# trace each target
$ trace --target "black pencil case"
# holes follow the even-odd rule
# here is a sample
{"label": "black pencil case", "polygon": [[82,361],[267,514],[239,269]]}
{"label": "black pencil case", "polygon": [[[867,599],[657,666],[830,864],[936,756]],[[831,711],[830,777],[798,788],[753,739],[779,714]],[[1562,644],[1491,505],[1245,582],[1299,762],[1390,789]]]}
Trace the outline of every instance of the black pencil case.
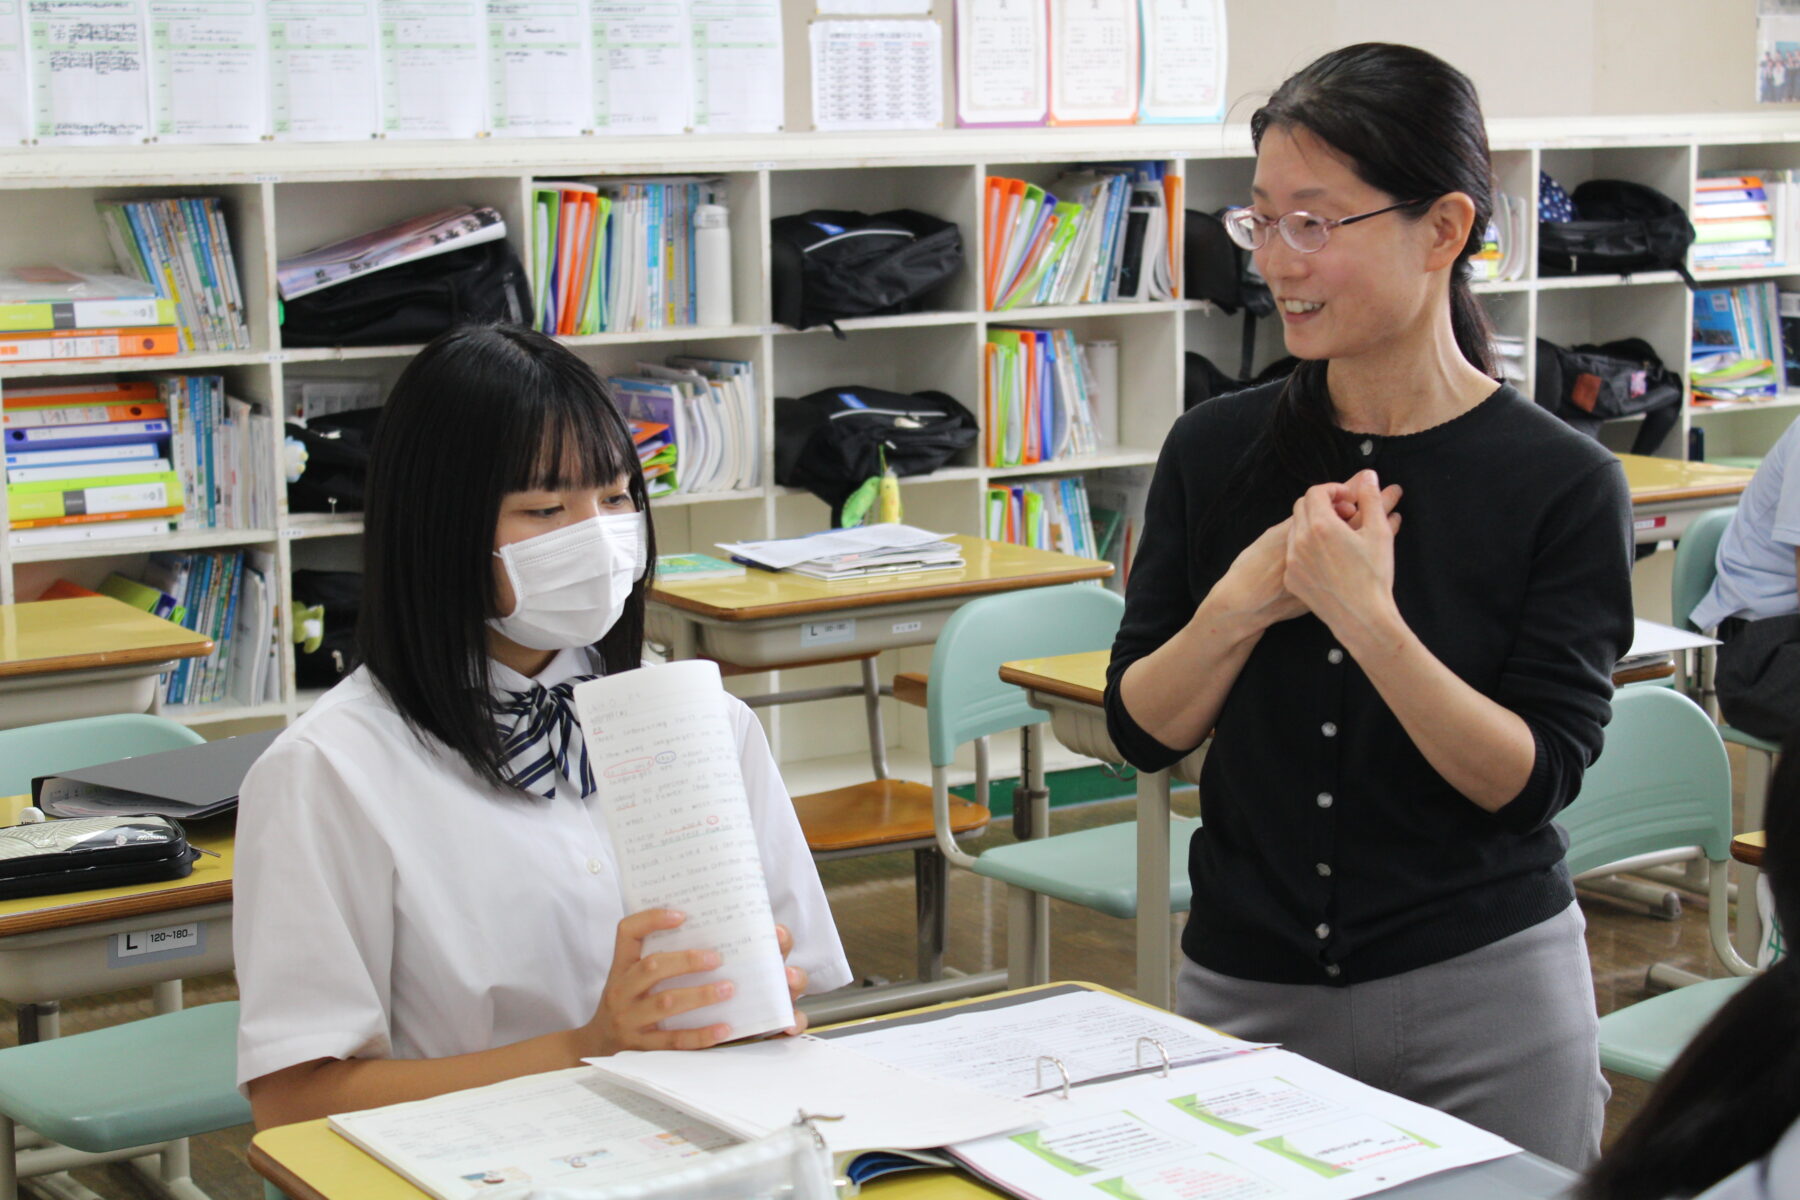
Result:
{"label": "black pencil case", "polygon": [[0,828],[0,899],[84,890],[187,877],[199,852],[190,846],[180,824],[162,816],[110,816],[55,820]]}

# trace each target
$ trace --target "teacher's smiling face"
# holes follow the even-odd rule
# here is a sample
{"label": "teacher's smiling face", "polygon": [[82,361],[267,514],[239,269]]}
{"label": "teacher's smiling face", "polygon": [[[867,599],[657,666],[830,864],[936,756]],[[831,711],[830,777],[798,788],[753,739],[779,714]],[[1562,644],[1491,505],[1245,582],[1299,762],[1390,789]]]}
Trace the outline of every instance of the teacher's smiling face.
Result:
{"label": "teacher's smiling face", "polygon": [[[1310,253],[1297,249],[1273,228],[1253,257],[1275,298],[1289,353],[1304,359],[1353,359],[1415,338],[1447,302],[1448,265],[1441,251],[1438,210],[1456,197],[1445,197],[1428,206],[1393,211],[1325,230],[1324,244]],[[1299,211],[1332,223],[1369,214],[1417,197],[1394,197],[1363,181],[1346,158],[1302,125],[1271,128],[1261,140],[1253,186],[1253,211],[1269,222]]]}

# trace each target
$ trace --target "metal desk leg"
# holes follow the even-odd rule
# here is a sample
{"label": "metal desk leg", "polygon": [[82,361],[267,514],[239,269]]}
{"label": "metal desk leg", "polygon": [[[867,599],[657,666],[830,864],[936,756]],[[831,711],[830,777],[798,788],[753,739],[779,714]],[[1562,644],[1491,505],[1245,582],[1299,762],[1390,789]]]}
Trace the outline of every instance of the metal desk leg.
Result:
{"label": "metal desk leg", "polygon": [[1172,949],[1170,931],[1169,895],[1170,783],[1167,771],[1139,772],[1137,787],[1138,902],[1137,925],[1137,998],[1162,1008],[1172,1007],[1170,968]]}

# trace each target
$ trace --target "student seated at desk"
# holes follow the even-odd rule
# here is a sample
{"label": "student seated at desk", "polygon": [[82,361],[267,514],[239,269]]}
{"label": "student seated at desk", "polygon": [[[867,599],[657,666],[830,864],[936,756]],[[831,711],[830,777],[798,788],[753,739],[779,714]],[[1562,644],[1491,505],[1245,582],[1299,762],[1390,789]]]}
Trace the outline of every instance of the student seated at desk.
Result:
{"label": "student seated at desk", "polygon": [[[1654,1093],[1577,1192],[1577,1200],[1671,1200],[1699,1195],[1702,1200],[1789,1200],[1800,1195],[1800,959],[1790,953],[1741,989],[1695,1037],[1660,1082]],[[1773,891],[1777,918],[1783,931],[1800,930],[1800,753],[1799,726],[1789,734],[1766,800],[1766,845],[1762,866]]]}
{"label": "student seated at desk", "polygon": [[[234,941],[241,998],[238,1071],[260,1127],[428,1096],[632,1049],[707,1047],[732,1036],[724,1026],[664,1033],[660,1020],[722,1000],[730,986],[679,987],[679,977],[718,965],[712,951],[641,955],[644,936],[680,924],[678,912],[625,913],[608,836],[569,691],[580,679],[639,667],[651,542],[644,480],[626,424],[591,367],[550,339],[517,328],[477,327],[451,331],[422,350],[395,384],[373,446],[364,535],[365,595],[357,637],[364,664],[311,708],[255,765],[241,788]],[[743,704],[729,701],[741,766],[794,995],[842,987],[851,976],[814,867],[760,726]]]}

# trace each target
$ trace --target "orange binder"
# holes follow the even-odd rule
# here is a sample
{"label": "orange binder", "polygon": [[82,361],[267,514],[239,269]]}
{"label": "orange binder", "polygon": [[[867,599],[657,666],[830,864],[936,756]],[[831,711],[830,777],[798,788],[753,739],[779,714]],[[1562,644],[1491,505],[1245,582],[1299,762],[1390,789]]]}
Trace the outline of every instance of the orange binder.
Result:
{"label": "orange binder", "polygon": [[120,520],[178,516],[185,510],[180,504],[148,509],[107,513],[79,514],[56,517],[16,520],[10,522],[10,528],[17,530],[22,529],[83,524]]}
{"label": "orange binder", "polygon": [[134,380],[128,382],[71,384],[21,388],[6,387],[0,395],[0,406],[7,410],[107,404],[127,404],[158,400],[159,396],[158,385],[154,380]]}
{"label": "orange binder", "polygon": [[0,362],[54,360],[61,359],[176,355],[180,349],[179,328],[172,326],[154,327],[0,333]]}

